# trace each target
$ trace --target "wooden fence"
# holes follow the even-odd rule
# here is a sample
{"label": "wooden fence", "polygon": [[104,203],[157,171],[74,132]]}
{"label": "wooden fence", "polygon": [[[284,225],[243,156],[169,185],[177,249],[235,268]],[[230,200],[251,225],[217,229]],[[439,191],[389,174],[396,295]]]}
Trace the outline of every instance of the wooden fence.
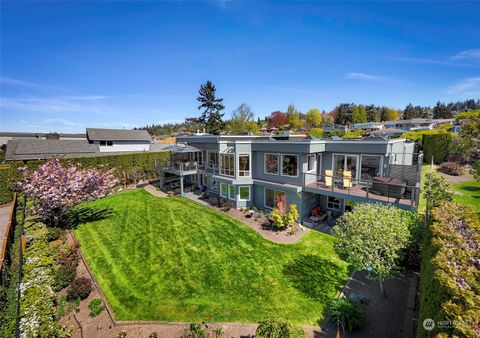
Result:
{"label": "wooden fence", "polygon": [[3,274],[4,266],[7,262],[9,258],[9,254],[10,248],[14,238],[15,227],[16,221],[16,214],[17,198],[16,193],[14,193],[13,200],[8,207],[10,208],[6,228],[4,234],[0,234],[3,238],[0,255],[0,277]]}

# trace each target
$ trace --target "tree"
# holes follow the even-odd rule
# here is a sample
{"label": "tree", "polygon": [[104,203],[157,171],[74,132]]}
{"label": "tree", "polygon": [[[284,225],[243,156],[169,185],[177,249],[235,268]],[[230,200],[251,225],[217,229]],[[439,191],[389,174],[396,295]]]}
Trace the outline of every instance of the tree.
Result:
{"label": "tree", "polygon": [[381,120],[381,114],[380,109],[376,106],[372,104],[370,105],[368,105],[364,108],[366,109],[367,117],[368,122],[380,122]]}
{"label": "tree", "polygon": [[300,114],[297,110],[294,104],[290,104],[287,109],[287,113],[286,114],[287,118],[287,122],[289,125],[290,129],[295,129],[304,127],[303,126],[303,121],[301,118]]}
{"label": "tree", "polygon": [[357,205],[352,212],[348,212],[342,215],[338,220],[332,232],[339,238],[335,246],[337,251],[341,254],[345,255],[347,261],[357,270],[371,269],[376,273],[376,277],[379,279],[381,292],[384,294],[383,283],[384,278],[388,277],[395,271],[398,259],[400,258],[402,250],[406,248],[409,242],[410,236],[410,230],[411,223],[414,219],[411,215],[411,213],[392,206],[386,206],[379,204],[368,204],[367,203]]}
{"label": "tree", "polygon": [[384,107],[386,108],[382,109],[382,113],[381,120],[384,121],[393,121],[397,120],[398,116],[398,112],[396,110],[389,108]]}
{"label": "tree", "polygon": [[352,108],[352,122],[355,123],[363,123],[367,122],[367,113],[365,107],[362,105],[356,106],[358,105],[353,105]]}
{"label": "tree", "polygon": [[217,98],[215,94],[216,92],[216,88],[211,81],[207,81],[206,83],[201,85],[199,91],[199,97],[197,97],[197,101],[201,103],[198,107],[198,111],[203,109],[201,117],[197,119],[191,119],[196,120],[205,125],[207,132],[213,134],[217,135],[221,133],[225,126],[225,124],[222,119],[224,115],[220,112],[224,109],[223,98]]}
{"label": "tree", "polygon": [[436,119],[443,119],[452,118],[453,116],[452,112],[451,111],[445,104],[438,101],[433,109],[433,118]]}
{"label": "tree", "polygon": [[437,173],[428,173],[425,177],[425,181],[424,185],[423,194],[427,204],[427,210],[432,210],[432,208],[439,206],[442,201],[453,201],[453,191],[451,187],[444,178]]}
{"label": "tree", "polygon": [[40,216],[49,225],[53,225],[57,226],[64,221],[68,211],[76,205],[97,198],[104,197],[110,189],[114,187],[117,182],[111,170],[104,172],[93,168],[83,169],[73,165],[65,167],[62,166],[59,158],[55,158],[38,167],[35,171],[31,173],[25,168],[20,168],[24,180],[17,183],[21,191],[34,200],[34,206],[33,213]]}
{"label": "tree", "polygon": [[335,119],[334,123],[342,125],[352,124],[352,113],[353,104],[342,103],[335,107],[332,113]]}
{"label": "tree", "polygon": [[285,225],[290,225],[295,223],[298,222],[299,216],[298,208],[296,204],[292,204],[289,206],[289,210],[287,214],[285,216],[285,220],[284,218]]}
{"label": "tree", "polygon": [[275,111],[271,113],[269,120],[269,126],[279,128],[287,124],[287,115],[284,113],[280,111]]}
{"label": "tree", "polygon": [[244,103],[242,103],[237,109],[232,112],[232,117],[228,124],[228,129],[231,134],[237,134],[248,133],[250,132],[254,134],[258,132],[259,127],[254,118],[254,114],[250,106]]}
{"label": "tree", "polygon": [[322,115],[319,109],[315,108],[311,108],[313,109],[308,110],[306,114],[306,121],[309,127],[311,128],[320,127],[322,123]]}

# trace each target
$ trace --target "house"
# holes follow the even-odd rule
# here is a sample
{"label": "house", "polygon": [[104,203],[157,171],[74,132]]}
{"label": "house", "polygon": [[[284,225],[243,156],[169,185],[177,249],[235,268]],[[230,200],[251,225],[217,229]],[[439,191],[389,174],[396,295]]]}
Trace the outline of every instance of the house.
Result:
{"label": "house", "polygon": [[386,128],[401,129],[406,131],[423,130],[431,130],[437,128],[442,125],[447,124],[452,125],[456,119],[434,119],[416,118],[413,119],[403,120],[390,121],[384,122],[385,129]]}
{"label": "house", "polygon": [[352,131],[362,129],[360,130],[371,131],[379,130],[383,128],[384,128],[384,122],[368,122],[364,123],[355,123],[350,125],[349,127]]}
{"label": "house", "polygon": [[323,130],[326,131],[332,131],[337,130],[347,132],[349,130],[348,126],[336,124],[332,124],[334,125],[327,125],[323,127]]}
{"label": "house", "polygon": [[74,140],[86,140],[86,134],[78,133],[79,134],[71,133],[45,133],[23,132],[0,132],[0,146],[6,145],[9,140],[26,139],[51,139]]}
{"label": "house", "polygon": [[303,219],[309,216],[312,209],[318,207],[327,212],[342,213],[356,203],[367,202],[377,202],[395,205],[403,209],[416,210],[418,203],[422,155],[415,152],[415,144],[403,139],[389,140],[379,137],[366,138],[359,140],[322,140],[299,135],[259,136],[220,136],[207,135],[177,137],[177,145],[172,149],[172,160],[166,165],[158,167],[165,185],[170,182],[179,181],[182,195],[186,186],[203,187],[210,192],[232,201],[237,208],[246,207],[255,207],[265,209],[273,209],[281,203],[286,209],[291,203],[296,203]]}
{"label": "house", "polygon": [[147,131],[141,130],[103,129],[91,128],[87,128],[83,138],[65,138],[53,136],[37,137],[24,137],[11,139],[7,141],[5,160],[9,161],[18,160],[26,161],[31,160],[48,159],[57,156],[61,156],[70,158],[96,156],[102,156],[125,153],[138,152],[154,152],[161,151],[169,145],[166,144],[153,143],[151,137]]}

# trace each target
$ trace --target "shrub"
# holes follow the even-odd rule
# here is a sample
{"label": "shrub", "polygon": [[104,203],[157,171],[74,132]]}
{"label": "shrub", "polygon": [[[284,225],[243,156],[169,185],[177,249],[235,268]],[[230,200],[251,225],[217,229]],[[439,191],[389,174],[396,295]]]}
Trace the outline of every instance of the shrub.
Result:
{"label": "shrub", "polygon": [[357,301],[350,299],[336,299],[330,302],[329,310],[332,322],[340,322],[347,331],[352,332],[364,328],[366,325],[366,318],[362,306]]}
{"label": "shrub", "polygon": [[450,185],[446,181],[443,177],[436,173],[427,173],[425,179],[423,193],[425,199],[428,207],[430,208],[438,206],[442,201],[451,201],[453,198],[453,191]]}
{"label": "shrub", "polygon": [[56,259],[58,264],[62,266],[75,267],[75,269],[78,265],[80,257],[78,251],[78,245],[76,244],[67,244],[60,247],[58,255]]}
{"label": "shrub", "polygon": [[285,218],[285,221],[286,225],[290,225],[295,223],[297,222],[299,218],[299,214],[297,205],[295,204],[291,204],[289,208],[289,210]]}
{"label": "shrub", "polygon": [[223,328],[218,328],[214,330],[215,338],[220,338],[224,337],[224,335],[225,333]]}
{"label": "shrub", "polygon": [[149,334],[149,338],[158,338],[158,333],[154,331],[155,332],[153,332]]}
{"label": "shrub", "polygon": [[447,132],[442,132],[435,134],[429,134],[423,135],[422,141],[425,160],[428,163],[430,163],[433,156],[434,163],[438,164],[444,161],[444,160],[448,154],[449,145],[452,139],[451,133]]}
{"label": "shrub", "polygon": [[66,287],[75,279],[76,273],[76,267],[68,266],[58,266],[55,271],[54,275],[53,288],[56,292]]}
{"label": "shrub", "polygon": [[473,167],[473,173],[475,180],[480,181],[480,160],[478,161],[476,161]]}
{"label": "shrub", "polygon": [[273,221],[273,226],[275,226],[277,228],[282,228],[285,226],[284,219],[284,218],[280,211],[276,209],[274,209],[271,213],[271,217]]}
{"label": "shrub", "polygon": [[65,240],[66,236],[66,230],[62,228],[58,227],[47,227],[48,231],[47,238],[49,242],[51,242],[57,240]]}
{"label": "shrub", "polygon": [[[432,211],[433,221],[427,229],[426,237],[423,245],[420,287],[420,306],[417,337],[475,337],[479,335],[480,320],[480,281],[478,277],[480,247],[479,246],[480,221],[476,212],[472,207],[453,202],[444,202]],[[425,331],[422,324],[427,317],[436,321],[447,321],[454,324],[444,326],[436,325],[432,331]]]}
{"label": "shrub", "polygon": [[117,338],[126,338],[128,334],[124,329],[122,332],[121,330],[121,332],[117,334]]}
{"label": "shrub", "polygon": [[441,172],[448,175],[456,176],[460,176],[464,173],[463,166],[462,167],[459,163],[453,162],[445,162],[440,165],[439,170]]}
{"label": "shrub", "polygon": [[72,282],[67,290],[67,300],[71,300],[79,298],[82,300],[88,297],[88,296],[92,290],[92,284],[90,280],[90,279],[84,277],[80,277],[78,278],[77,278]]}
{"label": "shrub", "polygon": [[104,307],[102,302],[101,299],[97,298],[95,298],[89,303],[88,307],[90,310],[89,316],[91,317],[95,317],[103,311]]}
{"label": "shrub", "polygon": [[296,328],[292,327],[290,323],[286,321],[277,320],[272,318],[273,319],[267,319],[260,321],[256,330],[255,336],[259,338],[303,338],[307,336],[302,328]]}
{"label": "shrub", "polygon": [[209,335],[206,329],[202,324],[198,323],[191,323],[188,329],[185,329],[183,333],[179,338],[208,338]]}

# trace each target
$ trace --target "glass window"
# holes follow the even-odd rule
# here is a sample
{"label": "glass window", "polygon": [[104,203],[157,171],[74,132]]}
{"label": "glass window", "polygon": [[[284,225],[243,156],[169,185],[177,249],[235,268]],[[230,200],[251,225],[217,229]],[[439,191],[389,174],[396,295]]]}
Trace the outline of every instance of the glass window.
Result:
{"label": "glass window", "polygon": [[113,146],[113,141],[106,141],[106,145],[109,146]]}
{"label": "glass window", "polygon": [[341,200],[340,199],[335,197],[329,196],[327,200],[327,208],[329,209],[336,210],[340,210],[341,202]]}
{"label": "glass window", "polygon": [[209,150],[208,155],[208,164],[209,168],[215,169],[217,167],[218,163],[218,153],[216,152],[210,152]]}
{"label": "glass window", "polygon": [[358,157],[355,155],[334,154],[334,158],[333,169],[333,173],[336,179],[341,179],[343,175],[344,170],[347,171],[351,171],[352,175],[352,179],[355,179],[357,174],[357,165]]}
{"label": "glass window", "polygon": [[106,146],[106,141],[100,141],[100,146]]}
{"label": "glass window", "polygon": [[250,155],[248,154],[240,154],[239,157],[239,176],[245,176],[249,177],[250,175]]}
{"label": "glass window", "polygon": [[220,174],[221,174],[229,176],[234,176],[235,165],[234,164],[235,161],[234,154],[220,154],[221,165],[220,170]]}
{"label": "glass window", "polygon": [[296,155],[282,155],[282,175],[287,176],[297,176],[298,174],[298,156]]}
{"label": "glass window", "polygon": [[222,197],[226,198],[227,196],[227,184],[222,182],[220,182],[220,193],[221,197]]}
{"label": "glass window", "polygon": [[361,179],[364,180],[370,180],[374,177],[379,176],[381,175],[380,170],[381,172],[381,156],[373,155],[362,155],[361,162]]}
{"label": "glass window", "polygon": [[286,210],[286,197],[285,192],[266,188],[265,191],[265,207],[267,207],[273,209],[277,208],[278,209],[282,210]]}
{"label": "glass window", "polygon": [[307,171],[314,171],[316,166],[316,155],[314,154],[307,156]]}
{"label": "glass window", "polygon": [[235,186],[233,185],[229,185],[229,198],[234,200],[235,198]]}
{"label": "glass window", "polygon": [[274,174],[278,174],[279,172],[279,155],[277,154],[265,154],[265,166],[264,164],[265,173]]}
{"label": "glass window", "polygon": [[239,189],[240,200],[246,200],[246,201],[250,200],[250,186],[240,186]]}

